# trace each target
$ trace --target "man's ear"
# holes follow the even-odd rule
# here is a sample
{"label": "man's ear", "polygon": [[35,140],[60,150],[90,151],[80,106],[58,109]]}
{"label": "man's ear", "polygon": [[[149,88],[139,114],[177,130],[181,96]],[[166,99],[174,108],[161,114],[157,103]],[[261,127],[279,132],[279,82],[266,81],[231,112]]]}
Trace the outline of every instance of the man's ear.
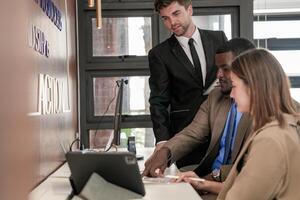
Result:
{"label": "man's ear", "polygon": [[187,9],[189,15],[192,16],[193,14],[193,9],[192,4],[190,4]]}

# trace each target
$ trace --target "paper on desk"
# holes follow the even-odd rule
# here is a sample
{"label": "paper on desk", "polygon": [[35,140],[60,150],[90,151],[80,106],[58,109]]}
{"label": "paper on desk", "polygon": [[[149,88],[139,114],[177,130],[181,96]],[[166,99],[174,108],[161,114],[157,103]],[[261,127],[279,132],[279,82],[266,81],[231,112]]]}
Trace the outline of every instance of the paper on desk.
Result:
{"label": "paper on desk", "polygon": [[[149,177],[143,177],[143,182],[144,184],[159,183],[173,183],[174,180],[179,178],[179,176],[169,175],[164,176],[166,177],[159,177],[155,178]],[[194,181],[204,182],[206,180],[201,178],[195,178],[191,177],[188,179],[190,179]]]}
{"label": "paper on desk", "polygon": [[164,183],[162,184],[172,183],[170,182],[175,179],[172,178],[166,177],[154,177],[156,178],[150,177],[143,177],[143,179],[142,179],[144,184],[157,184]]}

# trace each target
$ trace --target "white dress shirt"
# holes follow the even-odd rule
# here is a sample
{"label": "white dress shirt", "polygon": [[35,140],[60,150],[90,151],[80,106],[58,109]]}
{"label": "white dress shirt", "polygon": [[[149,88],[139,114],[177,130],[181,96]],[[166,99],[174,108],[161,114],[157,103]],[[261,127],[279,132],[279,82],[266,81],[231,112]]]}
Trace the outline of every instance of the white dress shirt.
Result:
{"label": "white dress shirt", "polygon": [[[206,62],[205,55],[201,38],[198,28],[196,28],[192,36],[192,37],[194,40],[194,45],[198,55],[200,61],[202,74],[203,80],[203,85],[205,85],[206,71]],[[188,42],[190,38],[189,38],[182,36],[175,36],[186,54],[193,65],[193,61],[188,43]]]}

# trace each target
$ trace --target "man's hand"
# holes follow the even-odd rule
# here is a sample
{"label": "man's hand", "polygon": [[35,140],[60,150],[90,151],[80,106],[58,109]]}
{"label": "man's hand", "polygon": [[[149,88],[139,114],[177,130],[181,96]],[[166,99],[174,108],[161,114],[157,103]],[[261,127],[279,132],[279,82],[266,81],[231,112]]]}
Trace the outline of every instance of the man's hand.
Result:
{"label": "man's hand", "polygon": [[149,158],[145,164],[145,168],[142,174],[142,176],[158,177],[162,177],[165,169],[167,168],[168,164],[168,159],[170,152],[170,151],[167,147],[163,147],[158,150],[154,152],[150,159]]}
{"label": "man's hand", "polygon": [[158,143],[155,148],[154,152],[152,154],[147,160],[144,165],[146,166],[150,165],[149,164],[152,160],[152,159],[157,151],[161,149],[166,142],[167,141],[159,143]]}

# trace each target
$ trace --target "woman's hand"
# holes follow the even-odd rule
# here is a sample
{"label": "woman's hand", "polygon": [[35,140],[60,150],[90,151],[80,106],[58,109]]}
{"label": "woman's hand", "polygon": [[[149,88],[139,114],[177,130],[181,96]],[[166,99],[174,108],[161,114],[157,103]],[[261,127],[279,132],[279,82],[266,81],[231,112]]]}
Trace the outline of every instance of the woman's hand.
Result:
{"label": "woman's hand", "polygon": [[209,192],[213,193],[218,194],[222,188],[222,186],[223,184],[219,182],[206,180],[200,179],[201,181],[194,180],[200,178],[195,172],[191,171],[186,171],[188,172],[183,172],[178,174],[179,178],[174,181],[177,182],[186,182],[191,184],[195,190],[196,190],[201,193]]}
{"label": "woman's hand", "polygon": [[200,179],[200,178],[195,172],[191,171],[186,171],[188,172],[183,172],[178,174],[179,178],[175,180],[177,181],[174,182],[186,182],[191,184],[196,190],[200,190],[200,191],[205,189],[205,182],[207,181],[197,181],[194,179]]}
{"label": "woman's hand", "polygon": [[199,178],[199,176],[193,171],[189,171],[185,172],[182,172],[178,174],[178,177],[175,182],[181,182],[185,181],[183,182],[188,182],[188,179],[191,178]]}

